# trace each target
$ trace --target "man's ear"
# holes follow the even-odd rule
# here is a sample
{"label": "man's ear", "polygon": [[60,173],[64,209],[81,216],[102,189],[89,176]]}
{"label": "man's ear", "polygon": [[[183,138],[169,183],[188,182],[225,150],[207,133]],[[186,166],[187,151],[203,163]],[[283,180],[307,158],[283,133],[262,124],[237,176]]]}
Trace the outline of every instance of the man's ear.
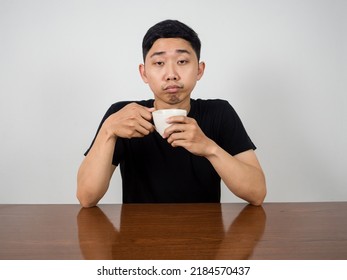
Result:
{"label": "man's ear", "polygon": [[202,77],[204,73],[205,68],[205,64],[204,62],[200,62],[198,66],[198,71],[197,80],[199,81]]}
{"label": "man's ear", "polygon": [[148,80],[146,75],[145,66],[144,64],[140,64],[139,66],[139,70],[142,80],[146,83],[148,83]]}

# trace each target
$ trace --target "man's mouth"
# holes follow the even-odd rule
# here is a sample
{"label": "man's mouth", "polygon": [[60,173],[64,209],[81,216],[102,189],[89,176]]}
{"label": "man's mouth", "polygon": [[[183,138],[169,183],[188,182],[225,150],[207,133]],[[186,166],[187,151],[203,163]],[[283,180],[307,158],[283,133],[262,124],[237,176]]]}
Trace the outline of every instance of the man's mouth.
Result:
{"label": "man's mouth", "polygon": [[163,87],[164,91],[171,93],[175,93],[179,91],[179,90],[183,88],[183,85],[171,84],[172,85],[167,85]]}

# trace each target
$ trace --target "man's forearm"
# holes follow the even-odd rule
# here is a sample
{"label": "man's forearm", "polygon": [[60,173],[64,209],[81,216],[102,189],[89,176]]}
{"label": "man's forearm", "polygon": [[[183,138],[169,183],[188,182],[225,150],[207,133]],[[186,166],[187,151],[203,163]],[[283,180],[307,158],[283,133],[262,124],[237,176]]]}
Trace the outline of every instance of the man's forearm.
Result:
{"label": "man's forearm", "polygon": [[207,157],[227,187],[237,196],[254,205],[260,205],[262,204],[266,194],[266,188],[265,177],[261,168],[253,151],[247,151],[233,157],[228,153],[218,146],[216,146],[212,154]]}
{"label": "man's forearm", "polygon": [[116,167],[112,163],[114,149],[116,138],[109,138],[100,131],[92,147],[79,168],[77,179],[77,197],[83,207],[91,207],[96,205],[106,192],[108,188],[111,177]]}

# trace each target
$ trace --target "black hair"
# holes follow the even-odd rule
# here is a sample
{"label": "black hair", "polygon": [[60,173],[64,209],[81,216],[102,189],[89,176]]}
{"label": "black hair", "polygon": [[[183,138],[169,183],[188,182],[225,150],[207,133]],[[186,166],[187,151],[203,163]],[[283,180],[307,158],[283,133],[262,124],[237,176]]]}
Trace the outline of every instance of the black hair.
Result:
{"label": "black hair", "polygon": [[156,40],[163,38],[180,38],[188,41],[191,45],[196,54],[199,62],[200,58],[201,43],[197,33],[193,29],[181,22],[177,20],[165,20],[156,24],[149,29],[145,35],[142,42],[143,60],[145,61],[146,56],[149,51],[152,47]]}

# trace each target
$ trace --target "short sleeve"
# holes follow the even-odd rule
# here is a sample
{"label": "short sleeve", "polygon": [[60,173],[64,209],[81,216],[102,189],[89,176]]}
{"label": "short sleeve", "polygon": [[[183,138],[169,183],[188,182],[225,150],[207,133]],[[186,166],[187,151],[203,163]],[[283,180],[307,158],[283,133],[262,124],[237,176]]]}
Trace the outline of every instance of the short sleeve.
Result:
{"label": "short sleeve", "polygon": [[245,128],[240,118],[237,113],[231,105],[226,101],[223,104],[221,128],[219,134],[220,142],[223,148],[233,156],[240,153],[251,149],[255,150],[257,148],[252,141],[247,133]]}

